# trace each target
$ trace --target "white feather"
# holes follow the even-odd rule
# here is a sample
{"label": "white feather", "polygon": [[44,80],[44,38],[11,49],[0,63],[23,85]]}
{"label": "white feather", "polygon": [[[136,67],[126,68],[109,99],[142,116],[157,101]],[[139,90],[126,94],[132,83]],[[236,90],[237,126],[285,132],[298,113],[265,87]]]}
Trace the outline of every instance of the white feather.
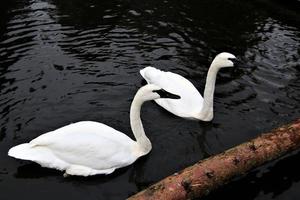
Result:
{"label": "white feather", "polygon": [[163,88],[169,92],[180,95],[180,99],[158,99],[154,101],[167,110],[178,116],[186,118],[191,118],[196,115],[199,110],[201,110],[203,102],[203,98],[196,88],[194,87],[192,83],[185,78],[177,74],[170,72],[165,72],[160,70],[153,67],[147,67],[140,71],[140,72],[143,77],[147,82],[149,84],[153,84],[158,85]]}
{"label": "white feather", "polygon": [[111,174],[115,169],[132,164],[138,158],[148,153],[152,149],[151,144],[144,132],[140,117],[140,110],[143,102],[160,98],[159,94],[152,91],[162,89],[154,85],[148,85],[141,88],[137,93],[131,105],[130,117],[131,125],[136,141],[134,141],[124,134],[104,124],[91,121],[85,121],[74,123],[44,134],[34,139],[30,143],[21,144],[10,149],[7,155],[20,159],[33,161],[44,167],[52,168],[64,171],[66,175],[73,175],[88,176],[98,174]]}
{"label": "white feather", "polygon": [[228,59],[231,58],[235,58],[235,56],[231,54],[227,53],[219,53],[213,61],[209,69],[204,94],[204,99],[201,95],[191,82],[185,78],[175,73],[162,71],[153,67],[147,67],[141,70],[140,71],[141,76],[146,80],[148,84],[154,84],[172,93],[179,95],[182,98],[178,99],[156,99],[155,102],[170,112],[180,117],[199,120],[208,121],[212,120],[213,116],[213,99],[215,84],[216,75],[220,68],[225,67],[233,67],[233,62]]}
{"label": "white feather", "polygon": [[[17,158],[25,160],[30,160],[39,163],[42,167],[54,168],[60,170],[67,170],[67,173],[73,175],[85,175],[83,176],[93,175],[98,172],[110,170],[110,174],[114,169],[129,165],[135,161],[138,157],[135,147],[136,143],[127,136],[120,132],[110,127],[100,123],[89,121],[83,121],[65,126],[54,131],[42,135],[33,140],[29,143],[19,145],[9,150],[8,155]],[[70,173],[75,170],[74,168],[81,169],[81,173]]]}

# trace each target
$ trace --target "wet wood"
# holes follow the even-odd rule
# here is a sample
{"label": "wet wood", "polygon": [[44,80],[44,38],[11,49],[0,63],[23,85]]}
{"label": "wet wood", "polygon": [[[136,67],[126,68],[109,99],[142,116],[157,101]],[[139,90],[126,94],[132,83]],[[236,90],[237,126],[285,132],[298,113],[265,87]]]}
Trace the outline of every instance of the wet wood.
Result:
{"label": "wet wood", "polygon": [[278,158],[287,153],[300,147],[300,118],[292,123],[280,127],[262,135],[257,138],[230,149],[220,154],[213,156],[170,176],[129,198],[129,200],[173,200],[194,199],[206,195],[213,190],[229,181],[234,177],[247,173],[248,171],[269,161]]}

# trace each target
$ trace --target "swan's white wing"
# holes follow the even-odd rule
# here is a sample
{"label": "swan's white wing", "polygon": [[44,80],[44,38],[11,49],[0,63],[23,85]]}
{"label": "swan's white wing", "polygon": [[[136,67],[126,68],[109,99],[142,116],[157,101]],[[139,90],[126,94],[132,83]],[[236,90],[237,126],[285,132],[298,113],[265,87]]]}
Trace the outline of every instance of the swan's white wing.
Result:
{"label": "swan's white wing", "polygon": [[201,95],[191,82],[179,75],[171,72],[165,72],[152,67],[146,67],[140,71],[141,74],[146,81],[150,84],[154,84],[172,93],[179,95],[182,99],[159,99],[155,100],[158,104],[170,112],[178,116],[183,117],[191,118],[198,114],[202,110],[203,99]]}
{"label": "swan's white wing", "polygon": [[104,124],[95,122],[85,121],[83,122],[79,122],[65,126],[56,130],[42,135],[38,137],[30,142],[31,148],[44,148],[52,152],[57,159],[69,164],[74,165],[83,166],[97,170],[103,170],[122,167],[130,164],[136,160],[137,158],[133,150],[135,142],[122,133]]}

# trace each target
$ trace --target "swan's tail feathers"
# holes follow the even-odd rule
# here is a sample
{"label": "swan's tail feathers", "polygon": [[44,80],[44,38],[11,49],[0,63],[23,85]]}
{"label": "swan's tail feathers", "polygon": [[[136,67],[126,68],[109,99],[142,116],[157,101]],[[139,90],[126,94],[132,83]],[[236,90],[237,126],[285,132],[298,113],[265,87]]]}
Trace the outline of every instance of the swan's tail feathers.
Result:
{"label": "swan's tail feathers", "polygon": [[153,67],[149,66],[141,70],[140,71],[141,76],[149,83],[151,83],[151,79],[152,79],[158,75],[161,71]]}
{"label": "swan's tail feathers", "polygon": [[146,67],[140,70],[141,77],[142,76],[145,80],[145,76],[147,69],[151,67],[152,66],[147,66],[149,67]]}
{"label": "swan's tail feathers", "polygon": [[19,159],[32,161],[37,163],[44,167],[53,168],[60,170],[62,170],[66,168],[67,163],[57,158],[48,148],[41,146],[33,146],[33,145],[29,143],[26,143],[15,146],[8,151],[8,155],[15,158]]}
{"label": "swan's tail feathers", "polygon": [[34,154],[32,149],[32,145],[31,145],[28,143],[23,143],[25,144],[21,144],[11,148],[8,152],[8,155],[15,158],[26,160],[32,160],[32,157],[35,157],[31,154]]}

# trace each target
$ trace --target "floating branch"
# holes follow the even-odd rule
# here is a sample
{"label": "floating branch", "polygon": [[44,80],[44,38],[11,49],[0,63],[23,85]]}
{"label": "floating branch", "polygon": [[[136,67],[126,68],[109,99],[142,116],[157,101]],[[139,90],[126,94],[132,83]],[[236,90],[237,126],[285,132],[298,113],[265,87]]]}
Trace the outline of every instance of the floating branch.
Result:
{"label": "floating branch", "polygon": [[300,147],[300,118],[292,123],[280,127],[262,135],[250,141],[237,146],[217,155],[210,157],[166,178],[131,197],[127,200],[178,200],[198,198],[208,194],[212,190],[226,183],[236,176],[244,174],[250,170],[263,164],[271,160],[278,158],[287,153]]}

